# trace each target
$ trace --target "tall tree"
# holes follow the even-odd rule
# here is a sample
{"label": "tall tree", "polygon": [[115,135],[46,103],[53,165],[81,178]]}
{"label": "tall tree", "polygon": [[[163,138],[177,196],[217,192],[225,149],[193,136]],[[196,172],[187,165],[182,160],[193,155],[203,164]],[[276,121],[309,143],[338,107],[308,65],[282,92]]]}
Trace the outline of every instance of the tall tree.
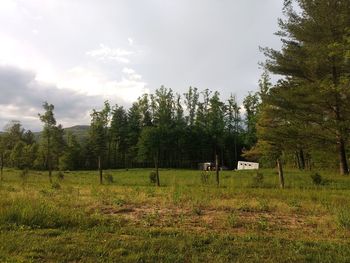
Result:
{"label": "tall tree", "polygon": [[100,111],[93,110],[91,115],[90,136],[90,142],[97,157],[100,184],[104,183],[103,182],[103,162],[104,164],[106,154],[108,137],[107,137],[109,121],[110,121],[110,112],[111,108],[107,100],[104,105],[104,108]]}
{"label": "tall tree", "polygon": [[46,154],[46,163],[49,174],[49,179],[51,184],[52,182],[52,161],[53,163],[52,156],[52,139],[54,136],[55,131],[56,127],[56,120],[54,116],[54,105],[44,102],[43,107],[44,111],[45,110],[44,114],[39,114],[39,117],[43,124],[44,124],[44,128],[42,133],[42,137],[45,142]]}
{"label": "tall tree", "polygon": [[[302,114],[300,118],[307,116],[310,124],[319,126],[320,130],[327,131],[338,150],[340,173],[344,175],[349,173],[346,151],[346,145],[350,128],[350,94],[349,85],[350,61],[348,57],[349,44],[350,4],[349,0],[286,0],[284,8],[286,19],[279,21],[280,30],[277,34],[282,38],[283,47],[281,51],[266,48],[264,53],[267,57],[266,68],[273,73],[282,75],[298,83],[297,89],[302,89],[303,96],[297,104]],[[304,104],[311,101],[311,104]],[[298,5],[298,9],[293,8]]]}

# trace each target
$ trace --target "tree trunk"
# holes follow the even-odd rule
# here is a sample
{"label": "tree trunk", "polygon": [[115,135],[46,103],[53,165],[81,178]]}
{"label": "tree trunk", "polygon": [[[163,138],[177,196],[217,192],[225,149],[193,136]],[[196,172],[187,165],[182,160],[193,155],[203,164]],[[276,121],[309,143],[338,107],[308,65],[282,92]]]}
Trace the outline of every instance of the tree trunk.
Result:
{"label": "tree trunk", "polygon": [[[345,144],[344,135],[344,131],[345,130],[342,129],[338,130],[338,143],[337,141],[338,147],[339,160],[340,170],[340,174],[343,175],[348,175],[349,173],[348,165],[347,161]],[[335,95],[335,102],[336,100],[335,107],[335,114],[336,124],[341,124],[342,118],[342,117],[339,100],[339,95],[337,92]],[[337,67],[335,65],[334,58],[333,60],[333,82],[335,86],[339,86],[339,75]]]}
{"label": "tree trunk", "polygon": [[301,165],[300,156],[297,150],[295,153],[296,160],[297,166],[297,168],[300,170],[302,170]]}
{"label": "tree trunk", "polygon": [[347,160],[346,156],[345,143],[343,138],[341,137],[340,136],[338,143],[338,149],[340,165],[340,174],[343,175],[349,175],[348,163]]}
{"label": "tree trunk", "polygon": [[300,166],[303,171],[305,168],[305,158],[303,149],[301,149],[299,150],[300,162]]}
{"label": "tree trunk", "polygon": [[219,185],[219,158],[217,153],[216,152],[215,159],[215,163],[216,177],[216,181],[218,187]]}
{"label": "tree trunk", "polygon": [[160,186],[159,171],[159,154],[158,151],[154,159],[155,163],[156,180],[157,185],[158,187]]}
{"label": "tree trunk", "polygon": [[98,164],[99,176],[100,184],[103,184],[103,175],[102,164],[101,155],[99,155],[98,158]]}
{"label": "tree trunk", "polygon": [[50,135],[48,135],[48,140],[47,138],[48,143],[47,148],[48,146],[47,153],[47,163],[49,174],[49,180],[51,184],[52,182],[52,172],[51,157],[51,153],[50,149],[51,151]]}
{"label": "tree trunk", "polygon": [[2,153],[1,157],[1,161],[0,174],[0,181],[3,181],[3,175],[4,161],[4,157]]}
{"label": "tree trunk", "polygon": [[278,174],[279,176],[280,186],[283,190],[284,186],[284,177],[282,163],[280,159],[278,157],[277,162]]}

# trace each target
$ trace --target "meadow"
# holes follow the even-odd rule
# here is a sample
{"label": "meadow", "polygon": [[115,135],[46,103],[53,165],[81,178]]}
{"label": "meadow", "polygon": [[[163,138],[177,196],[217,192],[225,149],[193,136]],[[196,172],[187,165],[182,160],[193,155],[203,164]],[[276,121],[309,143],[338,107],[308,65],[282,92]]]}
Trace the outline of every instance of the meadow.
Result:
{"label": "meadow", "polygon": [[278,178],[275,170],[260,170],[260,176],[254,171],[222,171],[219,188],[214,181],[215,175],[188,170],[160,170],[161,187],[156,187],[150,182],[148,169],[114,170],[105,171],[105,185],[99,185],[97,171],[68,172],[61,174],[55,172],[54,182],[50,185],[46,172],[31,171],[26,175],[17,170],[6,169],[4,173],[4,180],[0,185],[0,262],[350,262],[350,178],[337,175],[331,172],[320,172],[321,178],[312,180],[310,171],[285,170],[286,189],[278,189]]}

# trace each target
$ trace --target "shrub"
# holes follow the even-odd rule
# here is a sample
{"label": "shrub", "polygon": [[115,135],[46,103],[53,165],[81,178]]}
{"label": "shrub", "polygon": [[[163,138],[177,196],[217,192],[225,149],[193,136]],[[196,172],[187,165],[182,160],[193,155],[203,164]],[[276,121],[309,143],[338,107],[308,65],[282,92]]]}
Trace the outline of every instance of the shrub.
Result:
{"label": "shrub", "polygon": [[20,177],[22,181],[26,181],[29,173],[28,169],[23,169],[25,170],[21,170],[20,175]]}
{"label": "shrub", "polygon": [[264,177],[263,173],[259,172],[257,172],[255,176],[252,177],[252,187],[261,187],[263,185],[264,181]]}
{"label": "shrub", "polygon": [[112,184],[114,181],[114,179],[112,175],[108,173],[107,173],[105,174],[104,175],[104,179],[107,183]]}
{"label": "shrub", "polygon": [[322,177],[319,173],[314,173],[310,175],[311,178],[314,185],[321,185],[325,182],[324,181]]}
{"label": "shrub", "polygon": [[209,182],[210,174],[208,172],[204,171],[200,173],[200,175],[201,183],[205,185],[209,184]]}
{"label": "shrub", "polygon": [[152,184],[156,184],[157,182],[157,176],[155,171],[151,171],[153,172],[150,172],[149,177],[150,183]]}
{"label": "shrub", "polygon": [[62,181],[64,178],[64,173],[61,171],[60,170],[57,174],[57,178]]}

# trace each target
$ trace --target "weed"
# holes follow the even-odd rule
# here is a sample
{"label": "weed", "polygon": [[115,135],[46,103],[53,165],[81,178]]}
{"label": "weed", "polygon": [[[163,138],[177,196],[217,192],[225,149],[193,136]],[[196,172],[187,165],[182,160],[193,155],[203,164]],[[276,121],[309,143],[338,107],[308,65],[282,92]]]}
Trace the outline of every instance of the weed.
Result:
{"label": "weed", "polygon": [[151,184],[155,185],[157,182],[157,175],[155,171],[151,171],[153,172],[150,172],[149,176],[149,180]]}
{"label": "weed", "polygon": [[61,181],[64,180],[64,173],[61,171],[60,170],[57,174],[58,181],[59,180]]}
{"label": "weed", "polygon": [[203,213],[202,208],[199,206],[194,206],[192,210],[193,214],[198,215],[196,216],[201,216]]}
{"label": "weed", "polygon": [[268,218],[267,218],[263,216],[262,216],[258,219],[257,224],[257,226],[258,230],[262,230],[263,231],[269,230],[270,227],[269,226]]}
{"label": "weed", "polygon": [[322,177],[319,173],[314,173],[310,175],[310,176],[312,180],[313,184],[319,186],[319,185],[323,185],[324,181]]}
{"label": "weed", "polygon": [[103,176],[105,181],[109,184],[113,184],[114,183],[114,179],[112,175],[108,173],[105,173]]}
{"label": "weed", "polygon": [[347,209],[342,209],[337,215],[337,221],[339,226],[344,229],[349,230],[350,230],[350,211]]}
{"label": "weed", "polygon": [[202,171],[200,174],[201,183],[204,185],[208,185],[209,183],[210,176],[209,172],[205,171]]}
{"label": "weed", "polygon": [[235,212],[231,212],[228,216],[227,218],[227,222],[230,227],[234,228],[240,226],[239,220],[238,217]]}
{"label": "weed", "polygon": [[256,175],[252,177],[252,187],[262,187],[264,182],[264,176],[262,172],[256,172]]}
{"label": "weed", "polygon": [[29,172],[28,169],[24,169],[20,171],[20,175],[19,175],[22,181],[22,182],[26,182],[28,177]]}

